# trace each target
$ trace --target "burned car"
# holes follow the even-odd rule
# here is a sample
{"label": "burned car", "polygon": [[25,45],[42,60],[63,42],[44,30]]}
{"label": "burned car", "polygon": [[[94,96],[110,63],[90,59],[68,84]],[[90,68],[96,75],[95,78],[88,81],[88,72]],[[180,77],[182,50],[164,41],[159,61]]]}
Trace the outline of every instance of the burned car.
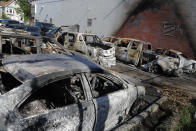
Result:
{"label": "burned car", "polygon": [[54,28],[51,30],[45,33],[46,36],[52,38],[56,39],[64,32],[70,31],[75,32],[79,32],[80,28],[81,27],[77,24],[73,25],[63,25],[59,27]]}
{"label": "burned car", "polygon": [[115,49],[115,48],[108,45],[103,42],[102,41],[98,36],[90,34],[85,33],[63,32],[57,39],[57,41],[67,48],[67,49],[72,50],[85,54],[90,57],[91,57],[92,60],[101,65],[105,67],[111,67],[111,66],[116,64]]}
{"label": "burned car", "polygon": [[151,44],[152,43],[139,40],[128,38],[119,38],[111,37],[107,37],[103,39],[106,42],[110,42],[114,44],[112,45],[116,47],[115,48],[116,58],[121,61],[125,62],[130,63],[136,66],[140,66],[143,62],[143,64],[153,60],[155,56],[153,53]]}
{"label": "burned car", "polygon": [[43,36],[43,37],[36,36],[32,36],[31,33],[25,31],[13,29],[5,28],[0,28],[0,54],[1,58],[4,58],[10,55],[17,54],[48,54],[52,53],[57,54],[65,54],[79,56],[89,60],[91,59],[86,55],[73,51],[67,49],[53,38]]}
{"label": "burned car", "polygon": [[12,54],[33,54],[52,53],[57,53],[72,54],[71,51],[69,51],[66,49],[60,44],[54,40],[53,39],[36,36],[32,36],[29,32],[17,30],[5,29],[4,27],[4,29],[0,31],[0,53],[2,57],[5,57]]}
{"label": "burned car", "polygon": [[196,61],[190,59],[181,52],[175,50],[169,49],[165,49],[159,48],[155,50],[155,54],[157,55],[155,60],[151,62],[144,65],[142,65],[143,69],[144,69],[151,72],[159,73],[163,73],[169,75],[179,76],[184,72],[188,73],[192,73],[196,71]]}
{"label": "burned car", "polygon": [[25,29],[23,30],[30,32],[32,34],[30,35],[37,36],[41,36],[41,29],[39,27],[35,26],[25,26]]}
{"label": "burned car", "polygon": [[56,28],[54,24],[50,23],[42,22],[36,22],[32,25],[35,26],[36,26],[40,28],[41,30],[41,34],[44,36],[46,32],[50,31],[48,30],[54,30],[52,29]]}
{"label": "burned car", "polygon": [[[140,96],[145,94],[145,88],[142,86],[137,86],[128,80],[128,78],[122,75],[118,74],[113,75],[113,74],[103,69],[98,65],[80,57],[60,54],[34,54],[30,55],[9,56],[8,58],[2,60],[2,67],[1,72],[10,74],[14,80],[10,83],[6,82],[7,78],[3,74],[1,82],[4,86],[3,94],[0,97],[0,126],[1,130],[79,130],[109,130],[121,123],[128,114],[134,101]],[[6,84],[10,84],[13,86],[6,87]]]}

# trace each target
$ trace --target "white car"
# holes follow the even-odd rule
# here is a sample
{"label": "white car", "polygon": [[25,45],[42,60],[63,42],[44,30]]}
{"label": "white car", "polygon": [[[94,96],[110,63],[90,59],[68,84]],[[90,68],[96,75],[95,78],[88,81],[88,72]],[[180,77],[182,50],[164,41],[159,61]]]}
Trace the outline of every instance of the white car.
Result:
{"label": "white car", "polygon": [[196,61],[191,59],[190,59],[181,52],[174,50],[170,50],[159,48],[160,49],[156,49],[155,52],[157,55],[157,56],[156,60],[153,61],[142,66],[145,69],[151,72],[160,73],[165,73],[165,74],[178,76],[182,74],[184,72],[188,73],[192,73],[196,72]]}
{"label": "white car", "polygon": [[116,65],[115,48],[110,46],[110,45],[105,44],[97,35],[85,33],[71,32],[63,32],[57,39],[59,43],[61,43],[65,48],[79,52],[91,57],[91,61],[92,60],[101,65],[105,67],[110,67],[114,65]]}

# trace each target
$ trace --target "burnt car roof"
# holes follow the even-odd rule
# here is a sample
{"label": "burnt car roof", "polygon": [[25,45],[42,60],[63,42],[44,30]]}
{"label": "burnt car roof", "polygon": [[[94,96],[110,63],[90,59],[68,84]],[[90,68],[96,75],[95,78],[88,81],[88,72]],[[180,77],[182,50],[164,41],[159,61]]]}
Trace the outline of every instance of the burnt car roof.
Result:
{"label": "burnt car roof", "polygon": [[138,42],[142,44],[148,44],[149,45],[150,44],[151,46],[151,43],[146,41],[141,40],[132,38],[125,38],[115,37],[111,37],[109,36],[104,38],[114,38],[118,40],[118,41],[121,40],[128,40]]}
{"label": "burnt car roof", "polygon": [[94,63],[80,57],[76,56],[67,55],[55,54],[33,54],[31,55],[16,55],[10,56],[5,59],[2,60],[2,62],[4,69],[20,81],[23,82],[30,79],[47,74],[51,74],[57,72],[67,72],[67,74],[77,73],[84,72],[99,72],[104,70],[101,67]]}

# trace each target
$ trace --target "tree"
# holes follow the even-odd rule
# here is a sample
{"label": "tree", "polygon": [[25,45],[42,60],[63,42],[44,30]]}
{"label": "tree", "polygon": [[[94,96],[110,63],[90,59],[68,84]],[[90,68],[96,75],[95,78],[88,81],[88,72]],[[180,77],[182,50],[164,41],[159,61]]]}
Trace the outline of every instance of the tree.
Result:
{"label": "tree", "polygon": [[20,8],[18,8],[17,7],[16,12],[22,16],[24,16],[24,21],[30,20],[29,19],[31,14],[30,9],[30,4],[31,3],[27,2],[27,0],[18,0],[16,1]]}
{"label": "tree", "polygon": [[11,19],[5,14],[4,10],[2,13],[2,17],[0,18],[5,19]]}

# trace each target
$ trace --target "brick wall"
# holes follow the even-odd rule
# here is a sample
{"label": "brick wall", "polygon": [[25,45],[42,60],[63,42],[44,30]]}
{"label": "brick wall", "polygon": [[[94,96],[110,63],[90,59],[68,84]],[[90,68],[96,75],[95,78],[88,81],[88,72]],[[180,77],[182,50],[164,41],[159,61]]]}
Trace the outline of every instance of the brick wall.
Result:
{"label": "brick wall", "polygon": [[183,22],[188,33],[188,36],[190,41],[190,45],[194,52],[194,53],[196,57],[196,0],[174,0],[175,4],[177,8],[177,11],[180,17]]}
{"label": "brick wall", "polygon": [[[192,58],[194,58],[194,52],[187,38],[186,32],[180,19],[176,14],[175,11],[175,6],[173,2],[168,2],[170,0],[165,0],[166,1],[164,4],[163,2],[158,4],[154,3],[149,6],[147,6],[148,8],[141,9],[129,17],[126,22],[116,35],[119,37],[128,37],[142,40],[151,42],[153,47],[153,49],[159,48],[163,48],[174,49],[182,52],[188,56]],[[142,7],[137,7],[140,8]]]}

